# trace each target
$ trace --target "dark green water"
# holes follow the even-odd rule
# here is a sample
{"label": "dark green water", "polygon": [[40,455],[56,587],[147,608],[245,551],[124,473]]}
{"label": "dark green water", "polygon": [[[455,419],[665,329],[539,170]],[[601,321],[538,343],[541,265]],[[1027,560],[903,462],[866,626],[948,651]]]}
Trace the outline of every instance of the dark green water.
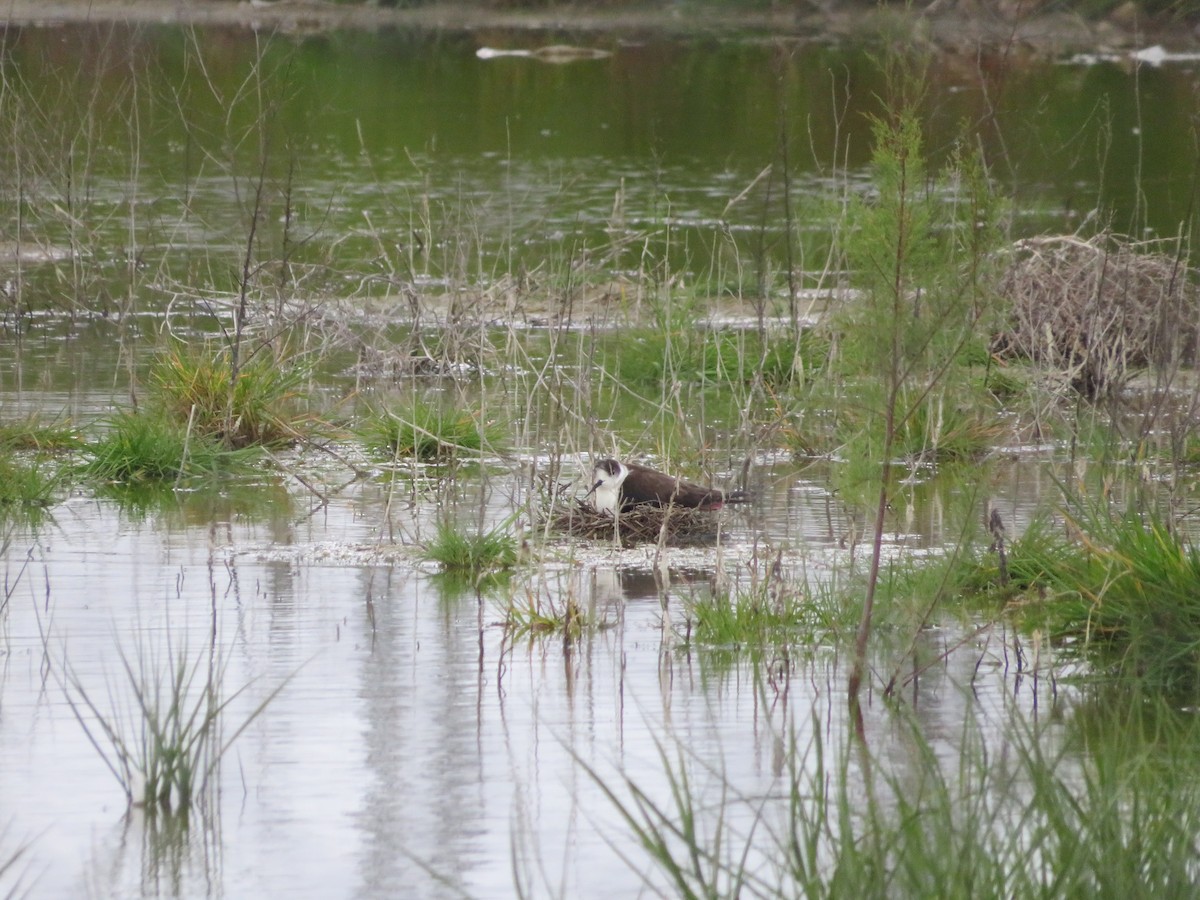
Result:
{"label": "dark green water", "polygon": [[[738,40],[679,42],[598,40],[611,57],[556,66],[527,58],[478,59],[480,45],[536,45],[537,37],[469,34],[339,33],[294,40],[242,32],[94,27],[7,30],[2,43],[6,86],[0,101],[3,240],[76,249],[76,257],[47,267],[27,267],[26,306],[122,307],[135,295],[155,304],[174,289],[223,292],[235,285],[257,200],[256,265],[289,258],[322,267],[307,286],[340,294],[379,287],[372,277],[437,286],[445,279],[491,280],[506,272],[533,272],[563,280],[571,271],[652,273],[689,278],[735,294],[780,293],[787,268],[812,273],[827,266],[831,226],[847,193],[865,189],[873,117],[885,112],[896,92],[881,75],[871,48]],[[1194,224],[1199,90],[1194,66],[1081,65],[987,54],[936,57],[927,66],[924,112],[926,152],[936,166],[963,141],[982,150],[1000,192],[1012,199],[1013,235],[1074,230],[1090,219],[1138,237],[1176,236]]]}

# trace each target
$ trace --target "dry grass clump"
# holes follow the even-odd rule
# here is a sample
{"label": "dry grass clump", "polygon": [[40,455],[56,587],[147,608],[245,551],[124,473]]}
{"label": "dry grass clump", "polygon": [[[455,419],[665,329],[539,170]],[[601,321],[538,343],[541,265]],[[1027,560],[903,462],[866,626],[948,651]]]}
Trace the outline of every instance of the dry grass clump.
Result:
{"label": "dry grass clump", "polygon": [[665,535],[665,543],[672,546],[703,544],[715,541],[718,531],[718,519],[714,512],[679,506],[662,507],[639,505],[621,513],[616,524],[612,515],[606,512],[598,512],[583,500],[577,500],[545,511],[544,523],[554,530],[577,537],[611,541],[616,533],[622,545],[628,547],[643,543],[657,543]]}
{"label": "dry grass clump", "polygon": [[1194,273],[1175,255],[1161,252],[1162,242],[1136,242],[1107,233],[1086,239],[1070,235],[1037,237],[1016,242],[1011,263],[1001,280],[1000,291],[1012,303],[1012,328],[999,342],[1003,349],[1047,366],[1089,399],[1100,399],[1119,391],[1133,371],[1148,365],[1166,366],[1194,360],[1200,319],[1200,293]]}

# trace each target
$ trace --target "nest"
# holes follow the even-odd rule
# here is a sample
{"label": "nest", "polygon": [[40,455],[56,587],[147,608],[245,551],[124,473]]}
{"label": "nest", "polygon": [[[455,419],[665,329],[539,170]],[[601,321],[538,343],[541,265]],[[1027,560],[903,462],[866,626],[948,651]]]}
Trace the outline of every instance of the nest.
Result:
{"label": "nest", "polygon": [[1154,250],[1163,244],[1139,244],[1106,233],[1086,240],[1073,236],[1046,236],[1017,242],[1012,260],[1001,281],[1000,292],[1012,302],[1013,328],[997,340],[998,351],[1026,357],[1057,372],[1078,391],[1093,401],[1119,392],[1132,372],[1148,365],[1165,366],[1195,361],[1200,299],[1194,272],[1183,265],[1178,256]]}
{"label": "nest", "polygon": [[576,500],[565,505],[546,510],[542,521],[552,529],[578,537],[611,541],[618,535],[621,544],[627,547],[642,543],[656,543],[665,536],[665,543],[675,546],[713,543],[718,535],[718,519],[714,512],[678,506],[660,507],[648,505],[639,505],[621,513],[616,522],[611,514],[597,511],[584,501]]}

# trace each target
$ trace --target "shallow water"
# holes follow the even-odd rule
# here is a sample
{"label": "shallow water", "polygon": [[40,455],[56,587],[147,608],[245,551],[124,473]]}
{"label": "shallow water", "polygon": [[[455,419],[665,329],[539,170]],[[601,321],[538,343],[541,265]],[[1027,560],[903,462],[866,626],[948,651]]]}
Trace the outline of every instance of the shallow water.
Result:
{"label": "shallow water", "polygon": [[[370,400],[422,393],[487,398],[516,441],[510,453],[452,473],[359,459],[368,476],[311,451],[250,485],[221,485],[156,501],[79,492],[55,504],[41,525],[5,525],[0,704],[0,861],[28,846],[0,892],[15,878],[35,896],[513,896],[515,879],[531,896],[624,896],[661,887],[602,788],[626,777],[665,802],[664,760],[686,757],[695,790],[713,815],[749,825],[754,804],[719,811],[723,785],[783,816],[789,738],[804,748],[815,730],[833,747],[845,736],[845,662],[831,641],[764,665],[724,648],[685,647],[686,604],[724,578],[745,585],[778,558],[789,577],[817,588],[846,567],[861,531],[833,491],[827,464],[802,466],[774,447],[756,452],[751,507],[723,512],[719,545],[667,554],[527,534],[537,561],[520,567],[507,590],[554,608],[574,597],[605,624],[571,645],[556,636],[505,640],[499,596],[461,593],[416,557],[443,516],[471,528],[503,522],[531,496],[530,469],[563,455],[567,478],[615,439],[652,458],[670,430],[624,399],[597,401],[585,422],[566,425],[528,373],[447,385],[440,379],[359,379],[348,360],[314,374],[314,387],[332,405],[355,388]],[[618,46],[610,60],[551,69],[530,60],[477,60],[474,36],[332,35],[266,49],[269,61],[292,60],[298,88],[278,116],[294,145],[300,262],[323,268],[312,295],[384,297],[382,320],[407,316],[399,285],[432,287],[465,273],[487,282],[522,267],[547,281],[588,252],[608,270],[664,268],[743,285],[780,266],[779,183],[754,180],[777,156],[780,110],[795,116],[794,193],[804,212],[864,179],[869,101],[879,85],[860,48],[782,48],[736,42]],[[210,334],[233,292],[245,234],[245,171],[214,152],[248,114],[241,105],[220,119],[258,50],[250,36],[151,29],[26,29],[6,35],[6,62],[22,71],[21,89],[44,102],[46,135],[75,135],[79,86],[102,85],[97,150],[86,166],[48,155],[33,184],[60,205],[23,204],[6,184],[5,209],[26,242],[74,250],[9,272],[0,392],[4,417],[38,411],[89,426],[130,402],[129,380],[167,333]],[[1178,220],[1179,134],[1195,96],[1191,70],[1035,65],[1011,74],[1000,119],[1037,125],[1005,134],[1006,172],[1017,194],[1041,198],[1024,224],[1069,223],[1101,198],[1120,220],[1166,230]],[[226,739],[267,702],[222,760],[212,801],[182,831],[167,817],[126,810],[124,795],[71,708],[85,691],[104,717],[129,730],[139,718],[122,661],[202,660],[210,647],[219,653]],[[1001,741],[1006,718],[1052,702],[1046,684],[1016,677],[1005,635],[970,635],[970,623],[939,623],[920,636],[917,658],[932,664],[903,689],[936,750],[952,761],[967,718]],[[972,491],[985,491],[1015,533],[1029,519],[1056,464],[1046,451],[1019,448],[978,486],[965,476],[915,483],[898,497],[889,526],[889,556],[938,551],[957,540]],[[1148,191],[1162,189],[1146,212],[1094,169],[1093,141],[1111,138],[1112,166],[1142,145],[1125,126],[1139,98],[1159,90],[1182,98],[1144,123]],[[944,152],[953,121],[985,106],[990,74],[938,61],[930,145]],[[694,414],[718,483],[728,483],[744,451],[728,400],[698,389],[678,402]],[[902,770],[908,750],[875,697],[865,726],[872,746]],[[828,219],[798,226],[805,253],[822,264]],[[129,92],[139,72],[195,93]],[[328,502],[285,473],[300,464]],[[184,77],[199,58],[211,63],[207,84]],[[853,87],[839,133],[834,100]],[[84,254],[73,221],[93,224]]]}
{"label": "shallow water", "polygon": [[[511,897],[514,863],[535,895],[597,896],[638,891],[641,876],[614,857],[618,848],[638,859],[631,837],[585,765],[615,787],[625,775],[653,794],[664,789],[661,753],[682,747],[695,771],[697,796],[716,799],[721,783],[755,798],[783,791],[785,737],[819,726],[831,742],[844,732],[844,664],[832,647],[813,647],[768,686],[748,658],[681,648],[684,603],[710,588],[717,566],[745,579],[756,539],[784,550],[789,563],[819,581],[845,553],[828,530],[823,487],[779,466],[769,475],[784,488],[764,495],[749,518],[730,514],[725,547],[680,553],[667,576],[656,573],[653,547],[627,551],[558,539],[538,555],[547,562],[520,571],[510,589],[557,604],[573,596],[607,625],[572,645],[554,637],[505,641],[499,599],[455,593],[386,533],[383,492],[375,481],[353,484],[315,512],[304,490],[275,491],[259,505],[187,497],[143,513],[82,495],[60,504],[38,535],[12,531],[5,558],[8,589],[0,741],[0,788],[8,849],[30,842],[23,871],[37,896],[252,895]],[[169,645],[182,660],[201,658],[214,633],[224,665],[223,695],[242,689],[221,720],[228,737],[277,687],[282,689],[236,741],[220,767],[215,800],[181,839],[136,809],[127,816],[122,794],[67,704],[77,679],[105,716],[131,727],[137,716],[121,660],[163,659]],[[934,741],[953,747],[970,704],[955,685],[974,681],[977,696],[999,698],[1012,689],[993,651],[976,641],[925,675],[911,693]],[[414,537],[437,516],[439,490],[393,515],[396,527]],[[500,503],[517,488],[500,475],[491,486],[489,503]],[[941,538],[918,531],[898,537],[906,545],[927,545]],[[931,649],[957,640],[949,631],[929,638]],[[867,727],[887,746],[885,718]]]}

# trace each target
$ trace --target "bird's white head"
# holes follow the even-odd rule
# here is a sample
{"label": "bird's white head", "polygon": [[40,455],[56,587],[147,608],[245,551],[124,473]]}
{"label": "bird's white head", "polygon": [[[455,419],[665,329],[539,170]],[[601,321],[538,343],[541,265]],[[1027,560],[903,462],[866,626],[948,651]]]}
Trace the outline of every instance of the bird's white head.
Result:
{"label": "bird's white head", "polygon": [[604,459],[597,462],[593,469],[593,483],[586,496],[592,496],[592,504],[598,512],[607,511],[615,516],[620,507],[620,487],[629,474],[629,469],[616,459]]}

